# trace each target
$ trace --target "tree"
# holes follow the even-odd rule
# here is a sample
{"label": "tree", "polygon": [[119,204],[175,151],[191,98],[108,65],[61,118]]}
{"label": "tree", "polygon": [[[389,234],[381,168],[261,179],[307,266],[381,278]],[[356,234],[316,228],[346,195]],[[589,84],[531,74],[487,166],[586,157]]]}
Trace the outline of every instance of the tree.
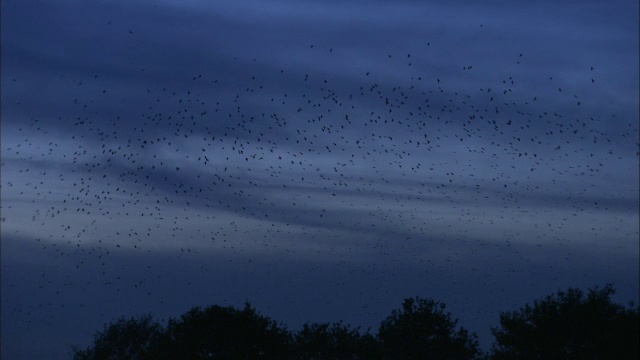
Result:
{"label": "tree", "polygon": [[133,317],[129,319],[120,318],[108,325],[104,325],[104,331],[95,333],[93,345],[84,350],[76,348],[73,351],[75,360],[104,360],[129,359],[133,360],[144,359],[150,359],[149,353],[154,342],[158,338],[162,332],[162,327],[152,319],[151,314],[137,319]]}
{"label": "tree", "polygon": [[570,288],[534,302],[533,306],[528,305],[516,311],[500,313],[500,327],[491,329],[495,339],[492,351],[492,359],[639,359],[639,345],[638,308],[628,308],[612,303],[610,297],[615,291],[612,285],[608,284],[602,289],[594,288],[589,290],[586,296],[581,289]]}
{"label": "tree", "polygon": [[295,338],[298,351],[298,358],[310,360],[325,359],[345,360],[356,359],[370,359],[379,357],[379,345],[375,337],[368,333],[363,335],[357,329],[353,329],[348,325],[339,322],[334,324],[322,323],[305,324],[301,330],[296,334]]}
{"label": "tree", "polygon": [[394,310],[390,316],[382,322],[378,335],[384,349],[385,359],[473,359],[481,355],[476,334],[470,334],[462,327],[456,331],[457,320],[452,320],[450,313],[445,313],[445,305],[430,299],[410,298],[404,300],[401,310]]}
{"label": "tree", "polygon": [[291,350],[293,344],[291,334],[285,329],[278,326],[273,320],[257,313],[247,302],[242,311],[232,307],[211,306],[204,309],[194,308],[182,315],[179,320],[170,319],[166,332],[166,336],[162,344],[164,348],[158,356],[162,358],[175,359],[259,359],[286,358]]}

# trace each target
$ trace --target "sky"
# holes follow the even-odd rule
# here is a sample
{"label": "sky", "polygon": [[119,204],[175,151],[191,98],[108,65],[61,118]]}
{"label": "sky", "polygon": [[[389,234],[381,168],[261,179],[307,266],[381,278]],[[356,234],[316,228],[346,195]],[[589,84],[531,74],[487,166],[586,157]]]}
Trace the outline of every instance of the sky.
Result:
{"label": "sky", "polygon": [[88,347],[95,331],[118,317],[151,314],[163,322],[196,306],[221,305],[241,306],[247,299],[262,313],[297,331],[306,321],[341,321],[376,332],[380,322],[410,296],[428,297],[442,302],[463,327],[477,333],[484,350],[491,346],[490,326],[497,326],[500,311],[512,311],[558,290],[615,284],[615,302],[639,302],[638,1],[487,1],[345,1],[84,1],[2,0],[1,42],[1,355],[3,359],[69,359],[71,346]]}

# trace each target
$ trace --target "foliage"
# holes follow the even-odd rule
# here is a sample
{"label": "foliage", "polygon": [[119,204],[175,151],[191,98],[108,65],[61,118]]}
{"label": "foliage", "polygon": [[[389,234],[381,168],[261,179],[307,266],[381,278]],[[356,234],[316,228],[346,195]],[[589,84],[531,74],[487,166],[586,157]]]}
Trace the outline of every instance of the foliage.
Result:
{"label": "foliage", "polygon": [[452,320],[450,314],[445,312],[445,305],[430,299],[410,298],[405,300],[400,310],[394,310],[390,316],[381,323],[378,336],[381,341],[386,359],[473,359],[481,354],[476,335],[470,335],[463,327],[456,331],[457,320]]}
{"label": "foliage", "polygon": [[484,354],[480,351],[476,335],[457,325],[457,321],[446,311],[444,304],[431,299],[413,298],[405,299],[401,308],[393,311],[382,323],[377,334],[363,333],[343,323],[306,323],[299,332],[293,333],[266,316],[261,315],[247,302],[243,308],[212,306],[205,308],[193,308],[177,319],[171,319],[165,328],[154,321],[150,315],[139,318],[120,318],[96,333],[93,344],[84,350],[73,348],[74,360],[147,359],[265,359],[347,360],[364,359],[481,359],[490,356],[494,360],[513,359],[639,359],[639,307],[626,307],[612,303],[610,297],[615,291],[610,284],[601,289],[590,289],[586,295],[579,289],[572,288],[536,301],[516,311],[500,313],[500,326],[492,329],[495,341],[490,354]]}
{"label": "foliage", "polygon": [[297,358],[310,360],[315,359],[333,359],[337,360],[360,359],[371,359],[379,357],[379,348],[378,343],[375,337],[368,333],[363,335],[356,329],[339,322],[334,324],[322,323],[305,324],[301,330],[295,335],[295,339],[298,351]]}
{"label": "foliage", "polygon": [[638,309],[629,309],[611,302],[610,297],[615,291],[610,284],[601,289],[589,289],[587,296],[580,289],[572,288],[544,298],[513,312],[503,312],[500,316],[500,328],[491,328],[496,341],[492,350],[492,359],[639,359],[639,350]]}
{"label": "foliage", "polygon": [[133,317],[129,319],[120,318],[108,325],[105,324],[104,331],[95,333],[93,346],[83,350],[74,348],[74,360],[108,360],[127,359],[136,360],[149,358],[149,352],[154,341],[160,336],[162,329],[160,325],[152,319],[151,314],[137,319]]}
{"label": "foliage", "polygon": [[285,358],[292,346],[291,335],[269,318],[258,314],[247,302],[243,310],[239,310],[232,307],[211,306],[204,309],[194,308],[186,313],[178,320],[170,320],[166,332],[165,348],[162,353],[163,357],[171,359],[183,358],[194,359],[262,359]]}

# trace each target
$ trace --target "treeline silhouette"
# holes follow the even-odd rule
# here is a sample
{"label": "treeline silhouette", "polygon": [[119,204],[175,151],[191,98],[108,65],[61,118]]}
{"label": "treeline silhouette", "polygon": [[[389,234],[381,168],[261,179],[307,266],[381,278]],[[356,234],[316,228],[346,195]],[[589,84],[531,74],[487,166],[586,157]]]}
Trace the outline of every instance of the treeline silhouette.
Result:
{"label": "treeline silhouette", "polygon": [[476,335],[457,325],[458,321],[445,311],[445,304],[432,299],[408,298],[382,322],[377,333],[363,332],[344,323],[307,323],[298,332],[290,331],[270,318],[260,314],[247,302],[243,309],[213,305],[206,308],[193,308],[177,319],[170,319],[165,327],[160,324],[150,315],[134,318],[121,318],[105,326],[103,330],[96,333],[93,343],[86,349],[73,348],[73,359],[333,359],[559,359],[639,359],[639,307],[632,304],[628,307],[613,303],[610,298],[615,291],[612,285],[608,284],[602,288],[590,288],[587,293],[574,287],[537,300],[519,309],[500,313],[500,326],[490,328],[495,340],[489,352],[481,351]]}

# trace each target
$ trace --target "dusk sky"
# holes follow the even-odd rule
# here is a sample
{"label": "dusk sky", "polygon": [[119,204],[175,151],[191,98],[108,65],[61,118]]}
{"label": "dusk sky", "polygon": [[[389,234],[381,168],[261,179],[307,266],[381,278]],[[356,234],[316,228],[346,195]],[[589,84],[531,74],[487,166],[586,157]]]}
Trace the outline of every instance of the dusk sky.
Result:
{"label": "dusk sky", "polygon": [[442,302],[462,326],[478,334],[483,350],[491,346],[490,326],[497,326],[500,311],[514,310],[545,295],[571,287],[585,288],[614,283],[616,303],[639,302],[639,143],[638,1],[632,1],[415,1],[258,1],[136,0],[62,1],[2,0],[1,247],[1,359],[69,359],[72,345],[88,347],[96,330],[120,316],[152,314],[163,322],[196,306],[252,304],[262,313],[297,331],[305,321],[342,321],[376,332],[381,321],[410,296],[429,297]]}

